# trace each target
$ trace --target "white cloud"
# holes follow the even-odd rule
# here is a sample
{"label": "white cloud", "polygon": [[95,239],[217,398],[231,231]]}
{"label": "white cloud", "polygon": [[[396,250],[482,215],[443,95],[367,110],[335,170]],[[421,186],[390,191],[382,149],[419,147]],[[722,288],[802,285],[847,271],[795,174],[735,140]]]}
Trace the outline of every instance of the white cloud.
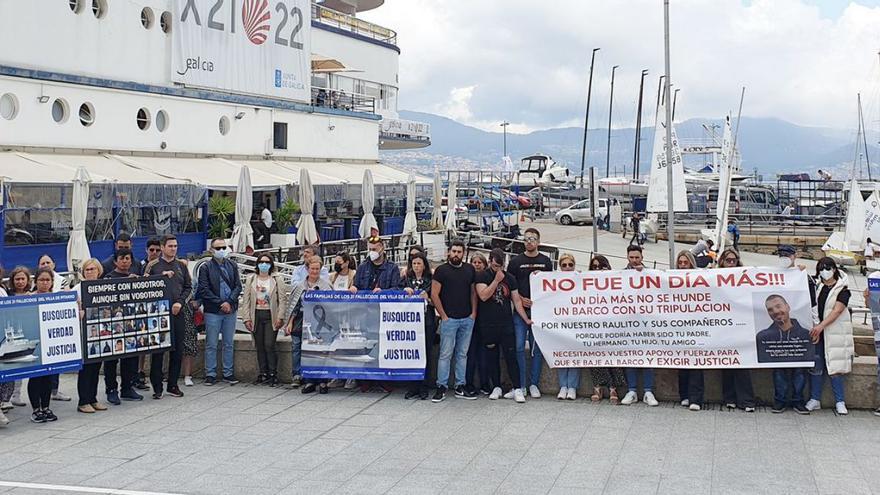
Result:
{"label": "white cloud", "polygon": [[[363,13],[361,17],[397,30],[402,53],[400,60],[400,108],[436,112],[472,125],[495,131],[502,120],[511,121],[510,132],[582,123],[591,48],[601,46],[595,67],[591,127],[606,125],[611,65],[619,64],[615,92],[614,126],[631,125],[634,121],[640,71],[645,68],[651,72],[646,82],[646,109],[653,111],[657,79],[663,71],[662,0],[649,0],[536,2],[532,0],[389,0],[379,9]],[[880,7],[868,7],[854,1],[831,17],[811,0],[679,0],[672,5],[672,80],[681,89],[677,118],[719,117],[737,106],[741,86],[747,86],[744,115],[760,117],[776,117],[807,125],[852,127],[856,121],[855,94],[862,90],[868,121],[877,120],[880,79],[877,51],[880,46]]]}

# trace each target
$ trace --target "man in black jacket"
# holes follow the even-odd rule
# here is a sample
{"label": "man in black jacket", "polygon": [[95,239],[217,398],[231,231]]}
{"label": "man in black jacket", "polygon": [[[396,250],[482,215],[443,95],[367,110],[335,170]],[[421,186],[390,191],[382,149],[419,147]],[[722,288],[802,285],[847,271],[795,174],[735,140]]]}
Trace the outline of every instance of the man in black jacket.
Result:
{"label": "man in black jacket", "polygon": [[242,291],[242,286],[236,264],[232,261],[227,260],[230,251],[224,238],[214,238],[211,243],[212,260],[206,263],[199,271],[196,297],[202,302],[205,316],[206,339],[205,350],[205,385],[213,385],[217,378],[217,352],[218,340],[222,333],[223,345],[222,349],[223,373],[223,381],[231,385],[239,383],[234,374],[234,339],[239,297]]}
{"label": "man in black jacket", "polygon": [[[103,364],[107,401],[115,405],[121,405],[121,400],[134,401],[139,401],[144,398],[134,390],[137,374],[138,356],[107,360]],[[116,250],[113,256],[114,260],[114,269],[104,274],[103,279],[136,277],[131,272],[133,264],[132,252],[126,248],[121,248]],[[119,365],[121,374],[121,389],[117,380],[117,365]]]}
{"label": "man in black jacket", "polygon": [[[184,262],[177,258],[178,242],[174,235],[165,235],[161,241],[161,256],[147,264],[144,271],[145,276],[160,275],[167,277],[166,285],[171,303],[171,318],[172,348],[170,353],[167,386],[167,392],[174,397],[184,396],[177,385],[181,369],[185,324],[184,315],[182,309],[192,291],[192,281],[187,267]],[[151,364],[150,377],[153,388],[153,399],[161,399],[163,394],[163,383],[162,378],[163,372],[164,350],[151,355]]]}

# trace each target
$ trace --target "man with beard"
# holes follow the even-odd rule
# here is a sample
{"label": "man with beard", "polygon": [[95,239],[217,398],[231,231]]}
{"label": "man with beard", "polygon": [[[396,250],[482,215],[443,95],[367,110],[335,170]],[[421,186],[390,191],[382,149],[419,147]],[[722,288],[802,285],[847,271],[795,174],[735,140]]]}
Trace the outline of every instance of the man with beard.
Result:
{"label": "man with beard", "polygon": [[455,392],[456,397],[473,400],[477,398],[475,393],[464,388],[468,350],[477,310],[477,296],[474,288],[475,270],[471,265],[463,262],[464,252],[464,243],[457,239],[451,243],[447,255],[447,262],[435,270],[432,281],[431,298],[441,319],[440,328],[441,341],[437,372],[438,376],[436,392],[432,399],[433,403],[445,400],[449,379],[451,362],[454,354]]}
{"label": "man with beard", "polygon": [[[143,401],[143,396],[137,393],[134,389],[137,376],[138,356],[104,361],[104,375],[107,399],[111,404],[120,405],[122,400],[131,401]],[[133,259],[131,251],[126,248],[118,248],[113,255],[115,259],[113,270],[104,274],[103,278],[127,278],[137,276],[130,271],[133,265]],[[121,388],[117,380],[117,365],[119,365],[121,373]]]}

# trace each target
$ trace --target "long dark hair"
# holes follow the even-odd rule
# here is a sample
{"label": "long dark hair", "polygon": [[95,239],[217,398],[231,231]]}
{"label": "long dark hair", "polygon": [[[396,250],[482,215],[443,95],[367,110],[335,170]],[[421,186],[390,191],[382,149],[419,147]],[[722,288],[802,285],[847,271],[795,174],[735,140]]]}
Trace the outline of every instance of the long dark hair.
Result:
{"label": "long dark hair", "polygon": [[590,261],[589,270],[595,270],[594,265],[598,264],[599,267],[598,270],[611,270],[611,266],[609,260],[603,255],[596,254]]}
{"label": "long dark hair", "polygon": [[414,278],[415,276],[414,271],[412,267],[412,261],[416,259],[422,260],[425,266],[423,277],[428,278],[432,278],[432,272],[430,263],[424,253],[419,252],[414,255],[408,259],[407,265],[406,276],[409,278]]}
{"label": "long dark hair", "polygon": [[342,258],[343,262],[347,263],[350,271],[356,271],[356,263],[354,258],[351,254],[346,251],[340,251],[334,255]]}
{"label": "long dark hair", "polygon": [[823,257],[818,260],[816,264],[816,269],[815,276],[820,282],[824,282],[820,276],[820,271],[824,268],[831,268],[834,273],[834,279],[839,281],[841,277],[839,269],[836,263],[832,258],[828,257]]}
{"label": "long dark hair", "polygon": [[[270,265],[270,270],[269,268],[268,274],[273,274],[276,270],[275,264],[274,262],[274,258],[271,253],[267,252],[259,254],[256,259],[255,266],[259,264],[262,259],[267,258]],[[257,268],[257,274],[259,271]]]}

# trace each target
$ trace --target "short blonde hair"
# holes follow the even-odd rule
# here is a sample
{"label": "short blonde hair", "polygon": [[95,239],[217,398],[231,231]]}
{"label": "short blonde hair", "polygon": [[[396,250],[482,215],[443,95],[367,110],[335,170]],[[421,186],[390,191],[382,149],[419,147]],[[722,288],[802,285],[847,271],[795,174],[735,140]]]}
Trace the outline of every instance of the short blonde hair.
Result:
{"label": "short blonde hair", "polygon": [[315,255],[307,258],[304,263],[307,268],[314,264],[318,264],[319,266],[323,266],[323,259],[319,256]]}
{"label": "short blonde hair", "polygon": [[103,275],[103,266],[100,261],[95,258],[90,258],[83,262],[80,268],[80,276],[84,277],[85,270],[88,265],[93,265],[97,268],[98,272],[98,277],[96,278],[101,278]]}
{"label": "short blonde hair", "polygon": [[576,261],[574,255],[570,253],[562,253],[559,257],[557,262],[561,265],[561,263],[565,260],[570,260],[572,263],[576,265]]}

